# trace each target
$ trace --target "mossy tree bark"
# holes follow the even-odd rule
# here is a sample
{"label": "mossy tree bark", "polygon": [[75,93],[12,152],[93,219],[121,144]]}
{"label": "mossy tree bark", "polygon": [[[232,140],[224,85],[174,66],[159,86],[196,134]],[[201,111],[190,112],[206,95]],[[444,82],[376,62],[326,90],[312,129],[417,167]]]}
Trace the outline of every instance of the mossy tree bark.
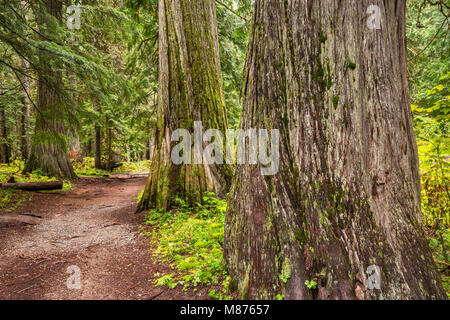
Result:
{"label": "mossy tree bark", "polygon": [[231,171],[227,165],[217,165],[189,164],[175,165],[171,160],[171,149],[176,144],[171,142],[172,132],[179,128],[188,129],[192,134],[195,121],[202,121],[204,130],[212,128],[219,130],[224,134],[227,127],[227,123],[221,77],[216,20],[216,9],[214,0],[159,0],[159,72],[158,117],[155,139],[155,150],[148,180],[138,211],[150,208],[171,208],[171,199],[179,197],[191,202],[200,201],[204,191],[212,191],[223,195],[230,183]]}
{"label": "mossy tree bark", "polygon": [[[65,137],[64,123],[62,117],[62,107],[63,99],[62,95],[63,85],[62,73],[59,71],[54,71],[48,57],[41,56],[41,63],[42,69],[39,75],[37,104],[39,111],[36,118],[35,132],[33,138],[31,153],[25,167],[24,172],[31,172],[37,169],[50,176],[55,176],[61,178],[75,178],[76,176],[67,152],[67,145]],[[62,1],[56,0],[46,0],[43,9],[61,22],[62,16]],[[43,19],[41,18],[39,27],[43,29],[47,28]]]}
{"label": "mossy tree bark", "polygon": [[[244,103],[242,127],[276,128],[280,129],[280,171],[274,176],[261,176],[259,165],[241,165],[237,167],[228,205],[225,228],[224,257],[234,283],[243,298],[259,299],[264,298],[273,299],[279,293],[287,299],[415,299],[445,298],[440,278],[421,227],[420,186],[416,145],[412,125],[406,69],[405,22],[405,1],[377,0],[328,1],[304,0],[256,0],[252,29],[244,76]],[[367,9],[373,3],[381,9],[381,30],[367,28]],[[367,268],[373,264],[380,268],[381,288],[370,290]],[[307,288],[305,281],[317,280],[317,288]]]}

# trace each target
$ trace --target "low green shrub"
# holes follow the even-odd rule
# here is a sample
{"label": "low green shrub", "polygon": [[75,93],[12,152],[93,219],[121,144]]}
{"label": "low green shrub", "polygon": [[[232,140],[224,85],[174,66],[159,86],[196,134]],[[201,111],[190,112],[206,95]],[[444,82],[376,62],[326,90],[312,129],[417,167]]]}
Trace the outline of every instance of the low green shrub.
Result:
{"label": "low green shrub", "polygon": [[159,277],[155,285],[165,285],[172,288],[181,284],[185,289],[200,286],[222,286],[222,290],[216,293],[216,289],[210,289],[209,296],[218,299],[229,299],[226,293],[229,282],[223,260],[223,247],[224,225],[226,206],[226,201],[216,198],[214,194],[208,192],[203,195],[203,204],[196,203],[193,208],[189,208],[184,200],[178,198],[174,200],[178,207],[168,213],[157,209],[149,212],[145,220],[145,225],[151,227],[149,231],[143,231],[145,235],[149,236],[155,248],[155,256],[159,262],[168,263],[177,272]]}
{"label": "low green shrub", "polygon": [[[15,182],[21,183],[30,182],[41,182],[56,181],[56,177],[48,177],[40,170],[35,170],[31,173],[23,175],[24,161],[20,160],[16,160],[8,164],[0,164],[0,183],[8,182],[11,177],[14,177]],[[32,196],[32,193],[19,190],[7,189],[0,189],[0,209],[3,209],[7,211],[14,211],[19,207],[27,200],[31,200]],[[63,188],[62,191],[67,191],[72,189],[72,184],[70,181],[64,180]]]}

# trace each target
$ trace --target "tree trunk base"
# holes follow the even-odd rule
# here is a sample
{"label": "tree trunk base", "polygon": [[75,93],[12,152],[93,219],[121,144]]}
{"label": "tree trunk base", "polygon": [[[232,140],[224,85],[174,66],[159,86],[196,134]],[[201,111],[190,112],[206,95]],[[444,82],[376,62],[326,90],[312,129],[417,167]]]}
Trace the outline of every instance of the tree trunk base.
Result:
{"label": "tree trunk base", "polygon": [[70,179],[74,179],[77,178],[73,168],[72,164],[68,155],[62,151],[59,147],[52,145],[44,145],[41,144],[33,146],[31,155],[26,163],[23,173],[31,173],[36,170],[40,170],[43,174],[54,177]]}

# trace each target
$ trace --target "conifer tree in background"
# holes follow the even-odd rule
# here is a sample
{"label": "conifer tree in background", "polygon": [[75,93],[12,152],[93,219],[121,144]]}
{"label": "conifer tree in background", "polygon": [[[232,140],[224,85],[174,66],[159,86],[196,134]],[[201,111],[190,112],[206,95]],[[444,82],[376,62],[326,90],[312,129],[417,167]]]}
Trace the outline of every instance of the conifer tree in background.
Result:
{"label": "conifer tree in background", "polygon": [[[73,167],[67,152],[67,146],[62,116],[63,102],[62,90],[63,84],[62,74],[60,70],[55,71],[52,63],[48,61],[49,57],[45,56],[41,52],[40,61],[42,70],[39,76],[37,106],[39,111],[36,117],[36,122],[32,145],[31,153],[23,172],[31,172],[38,169],[45,174],[62,178],[72,178],[76,177]],[[62,1],[56,0],[47,0],[40,6],[41,10],[54,17],[56,19],[50,21],[46,15],[41,13],[37,13],[40,30],[47,32],[51,35],[50,27],[56,27],[49,22],[60,24],[62,17]]]}

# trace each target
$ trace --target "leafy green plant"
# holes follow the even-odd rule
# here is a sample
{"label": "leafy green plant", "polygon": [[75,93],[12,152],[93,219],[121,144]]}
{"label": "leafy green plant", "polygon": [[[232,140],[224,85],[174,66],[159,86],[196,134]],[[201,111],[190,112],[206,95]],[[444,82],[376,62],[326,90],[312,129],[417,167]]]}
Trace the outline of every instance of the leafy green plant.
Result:
{"label": "leafy green plant", "polygon": [[426,228],[434,258],[441,272],[444,284],[447,288],[447,293],[450,297],[447,282],[449,277],[447,273],[449,260],[448,251],[450,247],[449,238],[450,216],[450,201],[449,182],[450,164],[448,160],[450,156],[449,122],[450,114],[450,93],[448,87],[450,79],[450,72],[439,78],[438,82],[433,85],[432,89],[426,91],[426,99],[422,99],[423,106],[411,105],[414,116],[415,131],[418,138],[418,148],[420,164],[421,184],[421,196],[423,216],[423,222]]}
{"label": "leafy green plant", "polygon": [[94,162],[95,162],[93,157],[86,157],[81,161],[74,161],[73,164],[75,172],[78,176],[83,177],[102,176],[106,176],[110,174],[110,173],[105,170],[97,169],[95,167]]}
{"label": "leafy green plant", "polygon": [[174,274],[168,274],[159,278],[155,281],[155,285],[158,286],[167,286],[170,288],[174,288],[176,287],[178,283],[173,281],[174,277]]}
{"label": "leafy green plant", "polygon": [[286,282],[290,279],[290,275],[281,274],[279,277],[281,281],[282,280],[283,283],[288,283]]}
{"label": "leafy green plant", "polygon": [[[41,182],[56,181],[56,177],[48,177],[40,170],[35,170],[29,174],[23,174],[22,171],[24,164],[23,160],[16,160],[8,164],[0,164],[0,183],[5,183],[12,177],[14,177],[14,181],[19,183],[32,182]],[[5,189],[0,191],[0,209],[5,209],[8,211],[14,211],[24,203],[27,199],[31,199],[32,193],[19,190]],[[65,180],[63,182],[63,187],[62,191],[66,191],[71,190],[73,186],[71,181]]]}
{"label": "leafy green plant", "polygon": [[142,190],[136,198],[137,203],[139,203],[141,200],[143,196],[145,190]]}
{"label": "leafy green plant", "polygon": [[316,289],[317,285],[317,282],[314,280],[307,280],[306,279],[305,284],[308,288],[309,289]]}
{"label": "leafy green plant", "polygon": [[[150,211],[145,220],[145,225],[150,226],[151,230],[142,232],[150,237],[155,247],[155,254],[158,261],[168,263],[178,273],[171,280],[175,281],[186,289],[198,286],[220,286],[225,289],[216,293],[216,289],[210,290],[210,296],[226,300],[226,290],[230,281],[226,273],[223,261],[223,236],[226,202],[216,198],[213,193],[205,193],[203,198],[204,204],[196,204],[193,208],[189,208],[184,200],[179,198],[174,199],[177,209],[167,212],[158,209]],[[164,283],[167,279],[163,277],[157,279]]]}
{"label": "leafy green plant", "polygon": [[114,169],[112,173],[140,173],[148,171],[150,163],[150,161],[145,160],[147,161],[129,162],[125,162],[119,167]]}
{"label": "leafy green plant", "polygon": [[111,174],[132,173],[140,173],[148,171],[150,161],[128,162],[123,162],[120,166],[116,168],[111,172],[104,170],[95,168],[95,161],[93,157],[86,157],[79,161],[73,161],[73,164],[75,172],[78,176],[90,177],[101,176],[107,176]]}
{"label": "leafy green plant", "polygon": [[27,193],[16,190],[10,189],[3,189],[5,190],[0,190],[0,209],[4,209],[8,212],[14,211],[15,210],[22,205],[22,204],[26,199],[27,201]]}

